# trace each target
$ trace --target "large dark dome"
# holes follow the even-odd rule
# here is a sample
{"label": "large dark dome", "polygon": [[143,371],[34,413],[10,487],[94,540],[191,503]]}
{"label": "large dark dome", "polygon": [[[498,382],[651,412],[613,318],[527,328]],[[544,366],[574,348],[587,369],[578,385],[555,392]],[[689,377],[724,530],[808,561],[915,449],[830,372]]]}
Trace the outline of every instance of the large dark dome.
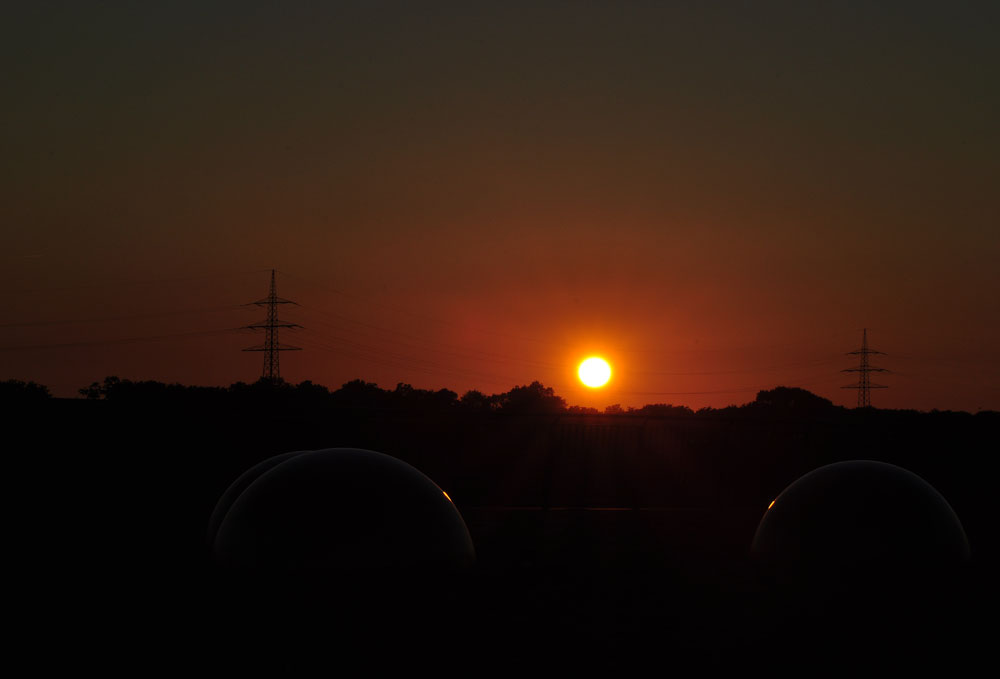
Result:
{"label": "large dark dome", "polygon": [[350,570],[416,568],[461,568],[474,562],[474,550],[465,522],[447,495],[429,478],[405,462],[377,452],[346,447],[282,455],[258,465],[238,479],[220,501],[230,502],[214,537],[214,553],[219,564],[232,567],[289,570],[335,569]]}
{"label": "large dark dome", "polygon": [[916,474],[894,465],[873,461],[847,461],[824,466],[806,474],[787,487],[776,499],[760,521],[752,546],[753,553],[765,562],[787,570],[856,572],[884,568],[897,572],[961,563],[969,558],[971,550],[959,519],[943,496]]}
{"label": "large dark dome", "polygon": [[295,456],[308,451],[294,451],[268,458],[253,466],[238,477],[226,490],[217,502],[210,518],[207,533],[209,546],[213,545],[223,520],[238,497],[255,481],[262,475],[279,464]]}

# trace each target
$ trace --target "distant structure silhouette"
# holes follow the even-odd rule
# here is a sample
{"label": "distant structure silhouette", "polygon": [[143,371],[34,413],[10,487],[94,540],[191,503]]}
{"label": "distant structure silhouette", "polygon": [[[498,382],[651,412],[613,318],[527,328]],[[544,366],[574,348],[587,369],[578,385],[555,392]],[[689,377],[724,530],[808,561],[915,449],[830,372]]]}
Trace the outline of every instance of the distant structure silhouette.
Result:
{"label": "distant structure silhouette", "polygon": [[250,304],[267,307],[267,317],[264,321],[244,327],[255,330],[262,329],[266,332],[264,343],[243,349],[243,351],[258,351],[265,352],[262,379],[272,381],[280,381],[279,352],[289,350],[301,350],[301,347],[280,344],[278,336],[278,328],[298,328],[300,325],[279,320],[277,314],[278,304],[295,304],[295,302],[278,297],[276,291],[276,273],[272,268],[271,273],[269,296]]}
{"label": "distant structure silhouette", "polygon": [[871,407],[870,389],[887,388],[887,385],[871,384],[870,373],[875,372],[889,372],[888,370],[870,365],[869,356],[874,355],[885,355],[884,352],[869,349],[867,339],[867,328],[863,332],[862,346],[859,350],[848,352],[847,355],[854,356],[859,356],[860,362],[857,368],[845,369],[841,372],[858,372],[858,384],[842,386],[844,389],[858,389],[857,407]]}

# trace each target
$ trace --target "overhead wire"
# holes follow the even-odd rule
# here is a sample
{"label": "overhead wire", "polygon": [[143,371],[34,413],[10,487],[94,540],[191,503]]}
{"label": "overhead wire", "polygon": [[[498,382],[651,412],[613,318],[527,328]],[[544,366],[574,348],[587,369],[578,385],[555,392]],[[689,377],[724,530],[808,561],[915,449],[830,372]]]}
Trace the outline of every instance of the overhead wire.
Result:
{"label": "overhead wire", "polygon": [[[510,385],[517,381],[512,379],[504,380],[494,376],[488,377],[482,374],[466,370],[455,370],[423,357],[418,359],[410,355],[393,352],[388,355],[395,360],[387,361],[384,354],[375,355],[350,352],[355,357],[375,360],[383,365],[406,368],[413,368],[419,365],[420,371],[431,374],[439,374],[447,371],[462,378],[488,379],[491,383]],[[760,369],[767,371],[779,371],[828,364],[841,360],[840,355]],[[701,371],[689,373],[670,373],[651,371],[629,371],[633,375],[661,375],[665,374],[690,375],[734,374],[759,372],[759,370],[746,369],[727,371]],[[714,393],[756,393],[761,387],[757,386],[738,389],[695,391],[649,392],[656,395],[672,395]],[[526,361],[507,356],[492,355],[487,352],[477,352],[497,362],[510,362],[535,365],[551,368],[560,366],[533,361]],[[477,359],[480,357],[454,350],[446,350],[431,346],[426,341],[418,340],[428,350],[468,359]],[[377,330],[396,335],[406,336],[407,333],[391,330],[334,314],[327,314]],[[358,349],[368,350],[368,346],[342,337],[338,337],[333,339]],[[785,380],[791,383],[803,385],[810,383],[805,380]],[[343,351],[343,348],[323,347],[332,351]],[[325,314],[325,310],[303,306]],[[834,380],[839,379],[839,374],[828,379]],[[809,380],[815,379],[810,375]]]}
{"label": "overhead wire", "polygon": [[256,269],[254,270],[235,270],[200,274],[147,279],[109,278],[99,282],[82,282],[71,285],[40,288],[19,289],[15,287],[5,287],[0,289],[2,293],[19,295],[43,292],[58,292],[75,291],[83,289],[96,289],[112,287],[119,288],[126,286],[148,286],[211,279],[215,279],[255,274],[271,270],[269,269]]}
{"label": "overhead wire", "polygon": [[400,313],[417,319],[451,327],[464,331],[471,331],[500,338],[552,345],[552,339],[510,334],[467,325],[460,325],[450,320],[440,318],[423,313],[419,313],[407,308],[385,303],[371,298],[347,292],[290,272],[277,270],[281,273],[303,281],[315,287],[321,288],[339,295],[364,302],[369,305],[381,308],[396,313]]}
{"label": "overhead wire", "polygon": [[396,357],[372,350],[355,347],[334,346],[311,338],[297,338],[296,342],[318,350],[331,352],[339,356],[347,356],[364,360],[368,363],[416,371],[435,376],[444,374],[467,379],[498,385],[509,385],[514,381],[508,381],[493,375],[423,362],[408,360],[400,360]]}
{"label": "overhead wire", "polygon": [[101,340],[87,340],[70,342],[43,344],[27,344],[7,346],[0,346],[1,352],[43,349],[52,349],[71,348],[152,342],[183,338],[190,338],[200,336],[208,336],[226,334],[239,330],[239,328],[220,329],[184,332]]}
{"label": "overhead wire", "polygon": [[[391,340],[380,338],[376,335],[375,341],[384,342],[393,342],[400,346],[409,347],[422,351],[428,351],[465,359],[515,363],[545,368],[558,368],[558,364],[522,358],[474,349],[464,348],[442,342],[424,339],[411,333],[390,329],[358,321],[344,317],[340,317],[348,322],[355,323],[386,334],[390,334],[403,338]],[[341,331],[353,332],[351,330],[319,320],[320,324]],[[305,305],[304,308],[331,316],[337,316],[320,309]],[[317,321],[313,319],[309,323],[314,325]]]}
{"label": "overhead wire", "polygon": [[40,327],[65,325],[118,322],[179,316],[206,313],[213,313],[238,310],[239,306],[229,306],[188,309],[146,313],[122,316],[95,318],[84,318],[57,320],[7,323],[0,324],[0,328],[33,327]]}
{"label": "overhead wire", "polygon": [[[397,329],[329,310],[316,305],[298,304],[309,318],[304,320],[309,328],[296,334],[295,341],[318,350],[346,356],[373,364],[436,375],[448,375],[495,385],[511,385],[519,381],[495,372],[463,368],[455,365],[455,360],[491,363],[509,369],[513,366],[550,370],[563,370],[566,365],[456,345],[410,331]],[[500,338],[564,346],[549,339],[513,335],[483,328],[469,326],[343,291],[281,269],[282,274],[303,281],[312,286],[416,319]],[[765,367],[693,371],[628,370],[624,374],[637,377],[699,377],[786,372],[838,363],[846,358],[839,354]],[[227,328],[129,337],[44,344],[23,344],[0,347],[0,351],[70,348],[163,341],[229,333],[242,329]],[[241,306],[223,306],[176,310],[110,317],[21,322],[0,324],[0,328],[32,327],[117,322],[236,310]],[[702,390],[653,391],[630,391],[616,392],[624,395],[653,396],[754,393],[760,390],[759,385],[754,387]],[[149,285],[259,273],[270,269],[131,281],[133,285]],[[804,386],[841,380],[842,376],[838,372],[813,376],[800,380],[781,380]],[[661,348],[660,353],[709,353],[734,349],[730,347],[671,351]],[[901,377],[960,383],[931,376],[897,372]],[[894,354],[904,361],[925,361],[925,357],[902,354]],[[120,280],[71,288],[121,285]],[[962,357],[948,356],[948,360],[963,361]],[[774,350],[778,346],[769,346],[760,348]]]}
{"label": "overhead wire", "polygon": [[[479,360],[485,359],[495,362],[505,362],[547,369],[564,369],[566,365],[517,357],[474,349],[465,349],[437,341],[427,340],[411,333],[387,328],[338,314],[310,305],[301,304],[302,308],[320,313],[335,319],[358,325],[383,333],[405,338],[405,340],[392,340],[398,346],[408,346],[418,349],[466,359]],[[714,371],[668,371],[630,370],[627,374],[645,376],[700,376],[770,372],[775,372],[835,363],[843,359],[838,355],[824,358],[765,367]],[[326,324],[340,331],[352,332],[352,330],[330,324]],[[390,340],[378,338],[374,341],[385,342]]]}

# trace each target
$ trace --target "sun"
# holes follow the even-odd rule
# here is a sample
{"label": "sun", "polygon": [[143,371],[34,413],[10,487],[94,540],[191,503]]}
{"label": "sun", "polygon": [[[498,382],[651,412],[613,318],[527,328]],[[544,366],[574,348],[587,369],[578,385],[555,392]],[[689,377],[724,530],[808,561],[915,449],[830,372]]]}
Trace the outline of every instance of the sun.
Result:
{"label": "sun", "polygon": [[580,365],[578,369],[578,375],[583,384],[592,388],[598,388],[604,386],[609,380],[611,376],[611,368],[607,361],[598,357],[591,357],[584,360]]}

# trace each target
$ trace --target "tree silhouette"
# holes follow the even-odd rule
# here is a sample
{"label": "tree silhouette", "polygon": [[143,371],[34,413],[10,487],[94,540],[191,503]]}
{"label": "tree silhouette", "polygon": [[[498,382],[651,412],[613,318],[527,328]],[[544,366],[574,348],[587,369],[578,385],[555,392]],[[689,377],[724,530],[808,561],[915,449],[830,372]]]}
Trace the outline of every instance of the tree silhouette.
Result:
{"label": "tree silhouette", "polygon": [[8,403],[15,402],[38,402],[50,399],[51,397],[48,387],[31,381],[23,381],[15,379],[10,379],[0,383],[0,402]]}
{"label": "tree silhouette", "polygon": [[629,412],[633,414],[648,416],[689,416],[694,414],[692,410],[686,406],[677,406],[670,404],[648,404],[636,409],[629,408]]}
{"label": "tree silhouette", "polygon": [[497,396],[500,410],[505,413],[516,414],[554,414],[566,411],[566,401],[561,397],[557,396],[552,388],[543,386],[539,381],[534,381],[528,386],[515,386],[511,391]]}
{"label": "tree silhouette", "polygon": [[770,390],[763,390],[758,393],[754,402],[748,405],[752,407],[774,409],[786,411],[793,411],[800,414],[820,412],[834,407],[831,401],[801,388],[780,386]]}
{"label": "tree silhouette", "polygon": [[461,398],[459,402],[461,407],[467,410],[479,412],[487,412],[493,410],[495,406],[495,402],[494,397],[489,397],[477,390],[468,390]]}

